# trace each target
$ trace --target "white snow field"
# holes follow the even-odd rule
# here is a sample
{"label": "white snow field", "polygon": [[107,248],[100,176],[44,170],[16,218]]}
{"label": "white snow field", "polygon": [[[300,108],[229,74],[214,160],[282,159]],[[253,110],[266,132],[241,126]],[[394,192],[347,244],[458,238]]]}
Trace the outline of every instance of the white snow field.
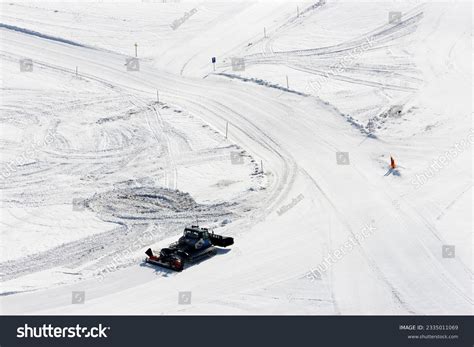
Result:
{"label": "white snow field", "polygon": [[[56,3],[38,2],[2,2],[0,22],[1,44],[1,123],[0,308],[2,314],[298,314],[331,315],[347,314],[444,315],[472,314],[472,79],[472,11],[470,2],[422,3],[417,1],[375,2],[185,2]],[[177,239],[185,226],[196,222],[235,239],[235,244],[213,257],[178,273],[144,264],[144,250],[164,247]],[[183,292],[190,292],[187,304],[178,301]],[[390,155],[394,157],[398,168],[390,170]],[[216,57],[215,71],[210,57]]]}

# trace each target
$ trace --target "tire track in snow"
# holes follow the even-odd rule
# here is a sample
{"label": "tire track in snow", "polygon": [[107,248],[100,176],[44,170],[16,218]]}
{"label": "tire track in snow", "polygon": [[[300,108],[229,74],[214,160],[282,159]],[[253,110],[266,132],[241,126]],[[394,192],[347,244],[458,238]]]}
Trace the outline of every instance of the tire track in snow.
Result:
{"label": "tire track in snow", "polygon": [[[411,314],[417,314],[414,310],[403,298],[399,290],[389,280],[384,274],[379,267],[376,262],[365,250],[362,244],[358,243],[359,246],[357,250],[363,257],[378,279],[385,284],[392,294],[393,297],[398,304],[407,312]],[[340,211],[329,197],[319,185],[314,178],[310,175],[303,168],[299,168],[302,172],[313,184],[321,194],[339,218],[338,219],[344,226],[349,233],[353,237],[357,240],[356,235],[346,218],[346,216]],[[332,265],[330,268],[332,272]],[[332,274],[331,278],[334,276]],[[335,298],[333,299],[337,302]]]}

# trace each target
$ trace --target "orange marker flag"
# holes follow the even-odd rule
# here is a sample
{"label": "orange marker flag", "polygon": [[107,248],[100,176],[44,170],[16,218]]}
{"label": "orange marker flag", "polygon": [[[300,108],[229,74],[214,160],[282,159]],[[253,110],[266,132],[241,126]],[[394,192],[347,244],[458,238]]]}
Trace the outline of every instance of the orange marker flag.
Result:
{"label": "orange marker flag", "polygon": [[395,161],[393,157],[391,155],[390,159],[391,163],[390,162],[390,167],[391,169],[395,169],[396,167]]}

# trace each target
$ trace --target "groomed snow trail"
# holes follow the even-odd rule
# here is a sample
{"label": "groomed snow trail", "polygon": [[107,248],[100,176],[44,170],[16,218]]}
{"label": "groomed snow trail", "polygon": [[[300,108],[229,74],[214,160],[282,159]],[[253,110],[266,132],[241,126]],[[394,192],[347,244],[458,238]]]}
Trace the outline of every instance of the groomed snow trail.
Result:
{"label": "groomed snow trail", "polygon": [[[109,129],[103,138],[112,143],[121,143],[117,152],[83,153],[56,152],[58,167],[39,176],[44,180],[62,174],[61,165],[72,165],[73,160],[89,161],[92,173],[99,161],[106,171],[121,168],[122,160],[136,160],[133,170],[149,170],[147,175],[154,176],[153,165],[148,164],[147,149],[155,146],[162,155],[164,189],[180,189],[179,165],[186,160],[192,136],[182,136],[179,141],[170,124],[179,120],[165,115],[162,106],[172,107],[199,120],[222,135],[227,121],[230,125],[230,137],[225,146],[239,146],[255,160],[264,164],[264,189],[234,199],[244,207],[235,207],[231,204],[209,204],[203,215],[211,215],[208,220],[233,214],[243,215],[218,231],[235,238],[235,246],[206,261],[178,273],[146,266],[141,261],[129,262],[101,278],[91,278],[50,288],[0,297],[3,314],[260,314],[264,313],[363,314],[470,314],[472,309],[471,264],[459,256],[448,263],[438,254],[441,247],[448,242],[442,232],[419,210],[419,206],[404,198],[413,188],[400,189],[400,177],[394,175],[384,176],[387,169],[380,157],[395,150],[407,152],[395,139],[367,138],[347,121],[335,107],[312,96],[305,97],[255,84],[225,79],[210,74],[205,79],[186,75],[189,65],[178,73],[157,68],[152,61],[141,60],[139,71],[125,71],[123,54],[80,46],[14,30],[2,28],[2,61],[15,62],[23,57],[34,56],[35,68],[43,74],[67,78],[74,75],[74,66],[80,66],[82,83],[109,91],[120,91],[120,96],[99,102],[113,104],[118,110],[127,108],[116,103],[129,103],[145,115],[136,121],[137,130],[144,122],[153,135],[139,143],[122,143],[130,138],[123,127]],[[121,184],[113,191],[102,191],[91,201],[92,211],[107,216],[106,221],[112,223],[118,212],[110,209],[108,202],[121,199],[122,194],[154,194],[153,188],[128,188]],[[366,231],[369,226],[371,234],[314,280],[308,279],[308,272],[320,265],[327,255],[354,237]],[[264,50],[271,58],[255,56],[253,63],[278,63],[278,56],[270,44]],[[71,291],[86,291],[86,302],[82,305],[71,305]],[[192,305],[178,305],[177,295],[181,291],[192,291]],[[31,192],[29,201],[42,205],[49,196],[48,192]],[[336,152],[350,152],[350,165],[337,165]],[[176,237],[169,235],[152,240],[156,248],[164,246]],[[142,225],[116,246],[124,246],[142,231]],[[17,184],[23,187],[36,186],[27,173]],[[171,194],[186,208],[199,205],[193,201]],[[282,5],[271,14],[280,19],[290,10]],[[281,291],[291,299],[267,304],[269,298],[282,296]],[[163,227],[178,231],[180,219],[176,219]],[[72,120],[63,119],[61,123],[81,127]],[[364,44],[363,40],[353,40],[350,47]],[[139,201],[137,209],[147,208],[147,202]],[[156,103],[156,90],[160,91],[161,104]],[[298,62],[290,63],[293,69],[301,70]],[[309,73],[316,73],[320,67],[316,64]],[[126,204],[120,215],[129,212]],[[396,208],[393,201],[403,201]],[[122,172],[123,183],[128,173]],[[34,196],[41,197],[41,201],[34,201]],[[104,236],[103,244],[111,240]],[[240,209],[252,206],[250,211]]]}

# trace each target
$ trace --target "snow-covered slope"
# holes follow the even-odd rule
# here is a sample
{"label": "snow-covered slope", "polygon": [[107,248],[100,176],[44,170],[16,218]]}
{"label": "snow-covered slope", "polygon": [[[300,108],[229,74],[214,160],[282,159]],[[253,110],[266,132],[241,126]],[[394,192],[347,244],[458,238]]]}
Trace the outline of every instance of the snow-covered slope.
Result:
{"label": "snow-covered slope", "polygon": [[[2,124],[1,244],[1,311],[9,314],[472,314],[472,218],[471,31],[470,4],[368,3],[193,3],[51,4],[39,3],[2,4],[1,31]],[[184,225],[196,220],[236,239],[234,246],[179,274],[143,265],[144,249],[162,247],[175,240]],[[178,298],[181,291],[192,292],[191,305],[179,305]],[[84,291],[86,300],[80,305],[70,302],[73,291]],[[126,65],[126,59],[133,56],[137,42],[139,70]],[[232,69],[231,58],[245,58],[244,71]],[[29,64],[22,59],[32,59],[33,72],[19,71]],[[399,21],[388,21],[390,11],[400,12]],[[389,171],[390,156],[395,158],[398,168]],[[217,57],[216,72],[209,60]]]}

